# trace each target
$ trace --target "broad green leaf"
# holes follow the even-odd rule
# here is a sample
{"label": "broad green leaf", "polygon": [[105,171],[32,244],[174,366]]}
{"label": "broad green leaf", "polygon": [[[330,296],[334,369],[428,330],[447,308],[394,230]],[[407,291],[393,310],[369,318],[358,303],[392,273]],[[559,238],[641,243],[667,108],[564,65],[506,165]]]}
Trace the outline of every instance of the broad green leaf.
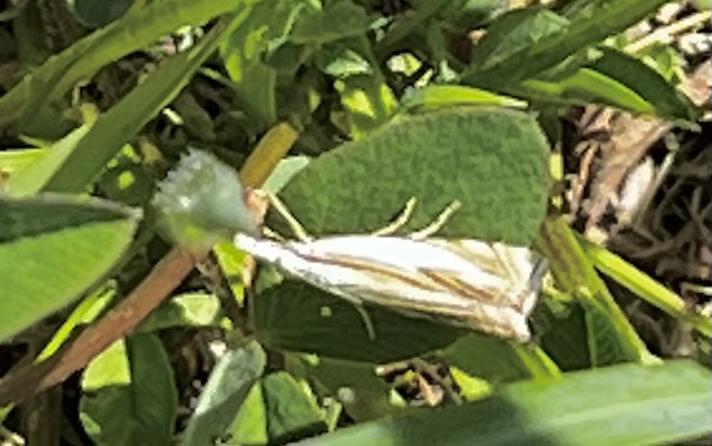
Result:
{"label": "broad green leaf", "polygon": [[266,364],[266,358],[265,353],[257,342],[252,341],[246,345],[226,352],[214,368],[204,388],[194,412],[180,441],[181,446],[203,446],[212,444],[217,439],[221,438],[230,424],[237,415],[246,399],[253,385],[262,374]]}
{"label": "broad green leaf", "polygon": [[140,329],[145,332],[177,327],[195,327],[218,326],[222,316],[218,297],[212,294],[196,292],[183,294],[176,296],[165,302],[159,307],[141,324]]}
{"label": "broad green leaf", "polygon": [[441,444],[451,446],[480,444],[494,446],[503,445],[600,445],[633,446],[671,444],[712,434],[712,407],[709,403],[712,393],[712,377],[709,371],[690,361],[679,361],[657,366],[625,365],[563,375],[562,379],[524,382],[508,385],[485,400],[435,411],[424,411],[400,417],[390,417],[338,430],[333,433],[293,443],[300,446],[336,446],[376,444],[380,446],[412,446]]}
{"label": "broad green leaf", "polygon": [[80,418],[87,433],[98,446],[115,446],[143,444],[172,446],[174,425],[178,409],[178,399],[169,358],[157,336],[149,334],[138,334],[117,342],[93,360],[84,373],[82,381],[83,394],[81,399]]}
{"label": "broad green leaf", "polygon": [[[361,141],[345,144],[319,157],[298,173],[282,191],[281,196],[292,213],[310,234],[366,233],[383,227],[401,211],[409,198],[416,197],[418,202],[412,219],[402,233],[428,225],[452,200],[459,200],[464,204],[441,231],[444,237],[477,238],[487,240],[502,240],[515,244],[529,244],[536,236],[545,213],[548,185],[548,146],[533,117],[524,113],[486,108],[457,108],[411,117],[403,117]],[[270,225],[276,228],[277,219],[270,219]],[[282,224],[283,235],[291,235]]]}
{"label": "broad green leaf", "polygon": [[2,291],[0,302],[0,340],[12,335],[25,328],[41,318],[61,308],[80,296],[109,272],[131,241],[140,217],[138,212],[105,201],[53,196],[21,200],[0,199],[0,287]]}
{"label": "broad green leaf", "polygon": [[577,16],[561,31],[545,36],[531,45],[511,53],[504,59],[488,67],[472,67],[462,80],[465,84],[475,86],[512,86],[525,79],[534,77],[546,70],[553,67],[580,50],[600,42],[605,38],[623,31],[657,9],[666,0],[597,0],[593,6]]}
{"label": "broad green leaf", "polygon": [[[249,8],[245,8],[241,14],[214,29],[189,51],[174,56],[164,62],[139,85],[108,111],[100,115],[92,127],[76,145],[68,156],[63,157],[61,165],[55,165],[56,160],[46,157],[37,164],[52,163],[51,175],[43,182],[41,189],[45,191],[72,192],[81,192],[99,175],[106,165],[119,151],[126,141],[130,139],[149,121],[178,94],[206,58],[214,52],[220,40],[244,19]],[[21,181],[22,172],[16,176],[15,181]]]}
{"label": "broad green leaf", "polygon": [[305,388],[286,372],[279,372],[266,376],[261,380],[262,390],[266,412],[266,419],[269,436],[272,443],[281,444],[287,441],[297,439],[307,435],[313,435],[324,432],[327,428],[313,395],[307,392]]}
{"label": "broad green leaf", "polygon": [[[51,108],[81,79],[90,78],[103,66],[141,48],[147,47],[161,37],[183,26],[190,25],[199,25],[217,16],[237,8],[242,2],[235,0],[156,0],[141,8],[134,8],[120,19],[105,27],[101,28],[55,56],[50,57],[44,64],[27,76],[9,92],[0,98],[0,125],[6,125],[19,119],[23,120],[18,126],[19,131],[30,132],[34,126],[42,127],[42,120],[50,116],[58,119],[58,113]],[[249,0],[250,5],[256,0]]]}
{"label": "broad green leaf", "polygon": [[285,281],[259,293],[254,302],[256,335],[263,342],[272,347],[286,350],[311,352],[331,357],[370,362],[386,362],[408,358],[446,346],[461,335],[461,331],[423,319],[407,317],[381,308],[366,306],[366,310],[374,326],[376,339],[370,339],[363,318],[352,304],[300,282],[294,281]]}

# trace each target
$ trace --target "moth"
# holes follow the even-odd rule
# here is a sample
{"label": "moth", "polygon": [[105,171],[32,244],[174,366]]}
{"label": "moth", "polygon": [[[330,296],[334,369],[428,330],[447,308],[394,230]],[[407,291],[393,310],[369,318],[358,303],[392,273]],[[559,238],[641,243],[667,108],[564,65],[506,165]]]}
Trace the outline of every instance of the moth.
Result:
{"label": "moth", "polygon": [[531,336],[526,320],[535,304],[543,275],[546,270],[546,262],[527,247],[469,239],[451,240],[431,237],[460,206],[459,201],[449,205],[431,225],[405,237],[390,235],[408,220],[416,201],[412,198],[399,218],[389,226],[373,234],[328,236],[316,239],[309,236],[276,197],[270,197],[274,207],[289,223],[298,240],[276,240],[237,233],[234,237],[234,244],[245,252],[321,289],[352,302],[361,313],[372,339],[376,332],[362,307],[364,303],[380,305],[412,316],[427,317],[520,342],[528,342]]}

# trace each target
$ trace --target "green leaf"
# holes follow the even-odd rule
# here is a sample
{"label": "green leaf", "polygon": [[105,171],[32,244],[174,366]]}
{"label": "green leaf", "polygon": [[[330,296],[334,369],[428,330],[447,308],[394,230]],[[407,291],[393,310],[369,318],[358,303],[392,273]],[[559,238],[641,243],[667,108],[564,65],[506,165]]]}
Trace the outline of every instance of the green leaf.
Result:
{"label": "green leaf", "polygon": [[222,437],[226,440],[225,443],[235,442],[239,444],[252,445],[267,445],[269,442],[269,436],[267,430],[267,414],[262,391],[262,387],[259,382],[253,385],[239,410],[237,415],[232,422],[230,426]]}
{"label": "green leaf", "polygon": [[140,444],[163,445],[171,445],[178,407],[177,394],[174,384],[174,379],[169,359],[159,339],[152,334],[139,334],[127,338],[123,341],[118,341],[92,361],[85,372],[82,381],[83,394],[81,399],[80,418],[87,433],[97,445],[115,446]]}
{"label": "green leaf", "polygon": [[202,446],[209,445],[221,437],[238,413],[253,385],[263,372],[266,362],[266,356],[260,345],[253,341],[242,347],[226,352],[214,368],[204,388],[194,412],[182,437],[180,444],[184,446]]}
{"label": "green leaf", "polygon": [[68,4],[73,15],[83,24],[90,27],[97,27],[104,26],[124,14],[134,2],[134,0],[111,0],[99,3],[89,0],[68,0]]}
{"label": "green leaf", "polygon": [[[416,197],[418,201],[413,217],[403,232],[425,226],[453,200],[459,200],[464,204],[441,231],[444,237],[477,238],[487,240],[503,240],[513,244],[529,244],[536,236],[545,213],[548,190],[548,146],[533,116],[513,111],[490,109],[458,108],[417,116],[402,118],[361,141],[345,144],[317,158],[297,174],[280,194],[291,212],[311,234],[366,233],[385,226],[403,207],[409,198]],[[269,219],[270,226],[275,227],[276,219]],[[282,225],[283,234],[289,234]]]}
{"label": "green leaf", "polygon": [[590,65],[590,68],[619,82],[637,93],[654,107],[655,111],[658,115],[682,119],[695,119],[697,113],[694,106],[685,96],[681,94],[657,72],[641,61],[627,54],[611,48],[602,48],[603,55]]}
{"label": "green leaf", "polygon": [[529,79],[524,81],[518,86],[508,90],[515,94],[546,102],[550,102],[560,105],[584,105],[591,102],[606,104],[614,106],[637,113],[655,113],[654,105],[647,101],[632,89],[612,78],[589,68],[581,68],[565,78],[554,81],[535,79]]}
{"label": "green leaf", "polygon": [[524,9],[516,9],[495,19],[488,27],[485,36],[477,43],[475,64],[476,70],[483,70],[496,66],[519,52],[524,50],[543,38],[561,31],[567,26],[568,21],[550,10],[537,8],[528,8]]}
{"label": "green leaf", "polygon": [[577,16],[561,31],[547,35],[531,45],[515,51],[502,60],[485,67],[476,66],[467,71],[463,79],[464,84],[475,86],[501,86],[514,85],[525,79],[534,77],[546,70],[553,67],[580,50],[600,42],[605,38],[623,31],[657,9],[666,0],[597,0],[593,6]]}
{"label": "green leaf", "polygon": [[407,109],[424,109],[426,110],[435,108],[467,105],[524,108],[528,105],[526,102],[514,98],[498,95],[489,91],[469,87],[454,85],[431,85],[420,89],[409,91],[401,101],[401,105]]}
{"label": "green leaf", "polygon": [[319,45],[347,37],[363,35],[368,31],[371,22],[364,9],[349,0],[338,0],[327,4],[320,10],[311,10],[302,15],[295,25],[294,29],[289,37],[290,41],[297,44],[310,44]]}
{"label": "green leaf", "polygon": [[195,292],[183,294],[176,296],[164,303],[158,308],[141,324],[140,329],[147,332],[152,331],[175,327],[196,327],[219,326],[221,315],[220,303],[218,297],[212,294]]}
{"label": "green leaf", "polygon": [[541,299],[542,304],[537,307],[531,320],[537,333],[541,333],[538,343],[563,371],[570,371],[590,368],[593,362],[587,338],[584,308],[577,302],[566,305],[552,299]]}
{"label": "green leaf", "polygon": [[377,418],[387,415],[396,413],[402,409],[392,404],[389,397],[391,386],[382,378],[375,374],[375,364],[351,361],[347,361],[312,355],[295,355],[291,354],[286,357],[293,360],[287,364],[290,371],[296,369],[299,377],[305,379],[314,384],[314,390],[324,397],[338,397],[349,416],[358,422]]}
{"label": "green leaf", "polygon": [[623,446],[669,444],[705,436],[712,432],[710,421],[712,410],[709,401],[712,396],[712,377],[709,371],[692,362],[680,361],[658,366],[625,365],[563,375],[562,379],[524,382],[508,385],[486,400],[436,411],[421,411],[407,416],[391,417],[338,430],[333,433],[293,443],[300,446],[375,444],[382,446],[408,445],[412,446],[442,444],[450,446],[480,444],[493,446],[502,445],[610,445]]}
{"label": "green leaf", "polygon": [[[349,130],[353,139],[361,139],[389,121],[396,110],[397,104],[397,99],[378,68],[372,61],[372,57],[367,57],[362,53],[357,53],[365,60],[371,60],[370,64],[369,75],[364,74],[352,75],[343,80],[337,80],[334,87],[339,93],[342,105],[348,113]],[[352,66],[340,66],[341,70],[354,68]]]}
{"label": "green leaf", "polygon": [[244,21],[220,47],[220,53],[227,71],[234,84],[243,108],[254,123],[254,133],[260,132],[275,121],[277,116],[275,94],[276,80],[277,74],[275,69],[264,62],[266,57],[287,42],[288,35],[297,19],[307,6],[303,3],[284,0],[273,0],[255,5],[247,15]]}
{"label": "green leaf", "polygon": [[12,335],[43,317],[61,308],[80,296],[109,272],[131,241],[140,217],[138,212],[100,200],[90,200],[71,197],[39,197],[32,199],[18,200],[0,199],[0,266],[0,281],[4,292],[0,303],[0,340]]}
{"label": "green leaf", "polygon": [[610,48],[602,48],[602,53],[596,60],[570,74],[556,80],[532,79],[525,80],[518,86],[506,90],[518,95],[561,104],[581,104],[596,102],[614,106],[637,113],[652,113],[676,119],[693,119],[697,113],[695,108],[685,96],[681,94],[657,72],[641,61],[629,55]]}
{"label": "green leaf", "polygon": [[[213,53],[221,39],[246,16],[248,12],[244,11],[227,23],[215,28],[189,51],[176,55],[165,61],[140,84],[108,111],[100,115],[94,124],[58,166],[50,156],[40,160],[37,164],[51,163],[51,166],[36,167],[38,169],[51,168],[51,175],[40,185],[43,191],[74,192],[81,192],[99,175],[106,165],[119,151],[126,141],[130,139],[179,93],[205,59]],[[20,172],[15,181],[24,181],[19,178],[26,173]]]}
{"label": "green leaf", "polygon": [[147,47],[161,37],[185,25],[199,25],[217,16],[235,9],[241,2],[234,0],[156,0],[140,8],[135,8],[113,23],[92,33],[57,55],[51,57],[41,66],[23,79],[17,86],[0,98],[0,127],[19,120],[18,131],[32,133],[32,127],[42,128],[44,119],[50,116],[58,118],[58,113],[53,108],[62,97],[82,79],[90,78],[103,66],[139,49]]}
{"label": "green leaf", "polygon": [[459,339],[447,348],[443,353],[448,365],[456,367],[471,375],[486,379],[493,382],[507,382],[536,377],[555,377],[559,375],[558,369],[550,360],[546,360],[543,352],[536,352],[536,345],[526,346],[515,345],[511,342],[483,335],[472,333]]}
{"label": "green leaf", "polygon": [[316,63],[321,71],[330,76],[337,78],[345,78],[357,75],[371,75],[373,72],[371,65],[366,59],[357,52],[345,45],[341,44],[331,44],[321,49],[316,55]]}
{"label": "green leaf", "polygon": [[96,113],[92,113],[84,124],[69,133],[43,150],[40,155],[16,174],[11,175],[5,190],[9,196],[18,197],[31,196],[41,191],[76,149],[79,144],[96,122]]}
{"label": "green leaf", "polygon": [[106,287],[97,290],[80,301],[66,318],[62,324],[55,332],[51,339],[45,346],[37,357],[38,362],[47,359],[55,354],[70,338],[73,333],[74,329],[83,324],[89,324],[96,320],[110,304],[116,295],[115,285],[114,281],[109,281]]}
{"label": "green leaf", "polygon": [[279,444],[308,435],[313,435],[324,432],[326,428],[323,418],[315,401],[314,396],[307,392],[292,376],[284,372],[279,372],[267,376],[262,379],[262,389],[266,410],[268,431],[271,442]]}
{"label": "green leaf", "polygon": [[601,365],[624,361],[640,361],[646,363],[657,363],[658,359],[652,355],[613,298],[605,284],[596,272],[585,254],[572,230],[562,218],[546,220],[543,228],[542,235],[537,241],[537,248],[549,259],[552,273],[558,287],[576,299],[585,309],[583,327],[587,332],[588,349],[591,356],[590,361],[591,365]]}
{"label": "green leaf", "polygon": [[[406,317],[394,312],[371,306],[365,307],[374,326],[376,339],[370,339],[362,316],[352,304],[303,283],[295,281],[286,281],[261,292],[254,300],[256,336],[263,342],[271,347],[287,350],[312,352],[331,357],[370,362],[388,362],[416,356],[448,345],[460,335],[461,331],[423,319]],[[261,280],[266,271],[260,273]]]}
{"label": "green leaf", "polygon": [[[48,148],[24,148],[26,149],[8,150],[0,151],[0,174],[11,174],[24,168],[30,165],[38,159],[47,154]],[[7,193],[7,183],[5,186],[5,190]]]}

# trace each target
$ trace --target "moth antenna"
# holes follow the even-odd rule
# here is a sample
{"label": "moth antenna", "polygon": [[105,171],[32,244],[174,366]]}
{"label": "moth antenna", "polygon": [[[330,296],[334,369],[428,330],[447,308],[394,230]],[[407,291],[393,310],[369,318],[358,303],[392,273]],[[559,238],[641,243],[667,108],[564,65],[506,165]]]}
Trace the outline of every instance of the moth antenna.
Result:
{"label": "moth antenna", "polygon": [[455,212],[456,212],[462,207],[462,203],[458,200],[454,200],[438,215],[434,221],[427,226],[410,234],[409,237],[415,240],[422,240],[427,238],[438,232],[449,220]]}
{"label": "moth antenna", "polygon": [[305,229],[301,224],[290,212],[285,204],[275,194],[269,193],[267,194],[271,204],[274,208],[287,223],[296,238],[303,242],[313,241],[313,237],[307,233]]}
{"label": "moth antenna", "polygon": [[376,334],[374,325],[372,320],[370,316],[362,304],[358,304],[354,303],[355,308],[361,317],[364,323],[368,336],[371,341],[376,341]]}
{"label": "moth antenna", "polygon": [[417,203],[417,197],[411,197],[407,201],[403,210],[396,218],[393,222],[382,228],[371,233],[376,236],[384,236],[393,234],[403,227],[410,219]]}

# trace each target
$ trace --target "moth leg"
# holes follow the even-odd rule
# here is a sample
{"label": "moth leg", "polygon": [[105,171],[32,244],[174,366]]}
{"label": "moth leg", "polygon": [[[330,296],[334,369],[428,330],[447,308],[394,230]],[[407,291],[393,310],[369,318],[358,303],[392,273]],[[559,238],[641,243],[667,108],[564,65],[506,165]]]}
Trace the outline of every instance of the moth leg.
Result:
{"label": "moth leg", "polygon": [[286,242],[287,240],[286,238],[277,232],[265,226],[262,229],[263,236],[265,236],[268,238],[276,240],[280,242]]}
{"label": "moth leg", "polygon": [[[301,241],[305,242],[312,241],[313,237],[307,233],[307,232],[301,224],[290,212],[286,206],[275,194],[269,193],[268,197],[271,204],[274,208],[287,223],[296,238]],[[278,239],[283,239],[285,238],[278,235]],[[270,230],[273,235],[277,234]]]}
{"label": "moth leg", "polygon": [[410,234],[409,238],[416,240],[422,240],[427,238],[438,232],[443,227],[456,211],[462,207],[462,203],[458,200],[454,200],[438,215],[434,221],[427,226]]}
{"label": "moth leg", "polygon": [[371,233],[372,235],[377,236],[384,236],[393,234],[403,227],[408,221],[411,217],[417,202],[417,197],[411,197],[407,201],[403,210],[394,221],[386,226]]}

